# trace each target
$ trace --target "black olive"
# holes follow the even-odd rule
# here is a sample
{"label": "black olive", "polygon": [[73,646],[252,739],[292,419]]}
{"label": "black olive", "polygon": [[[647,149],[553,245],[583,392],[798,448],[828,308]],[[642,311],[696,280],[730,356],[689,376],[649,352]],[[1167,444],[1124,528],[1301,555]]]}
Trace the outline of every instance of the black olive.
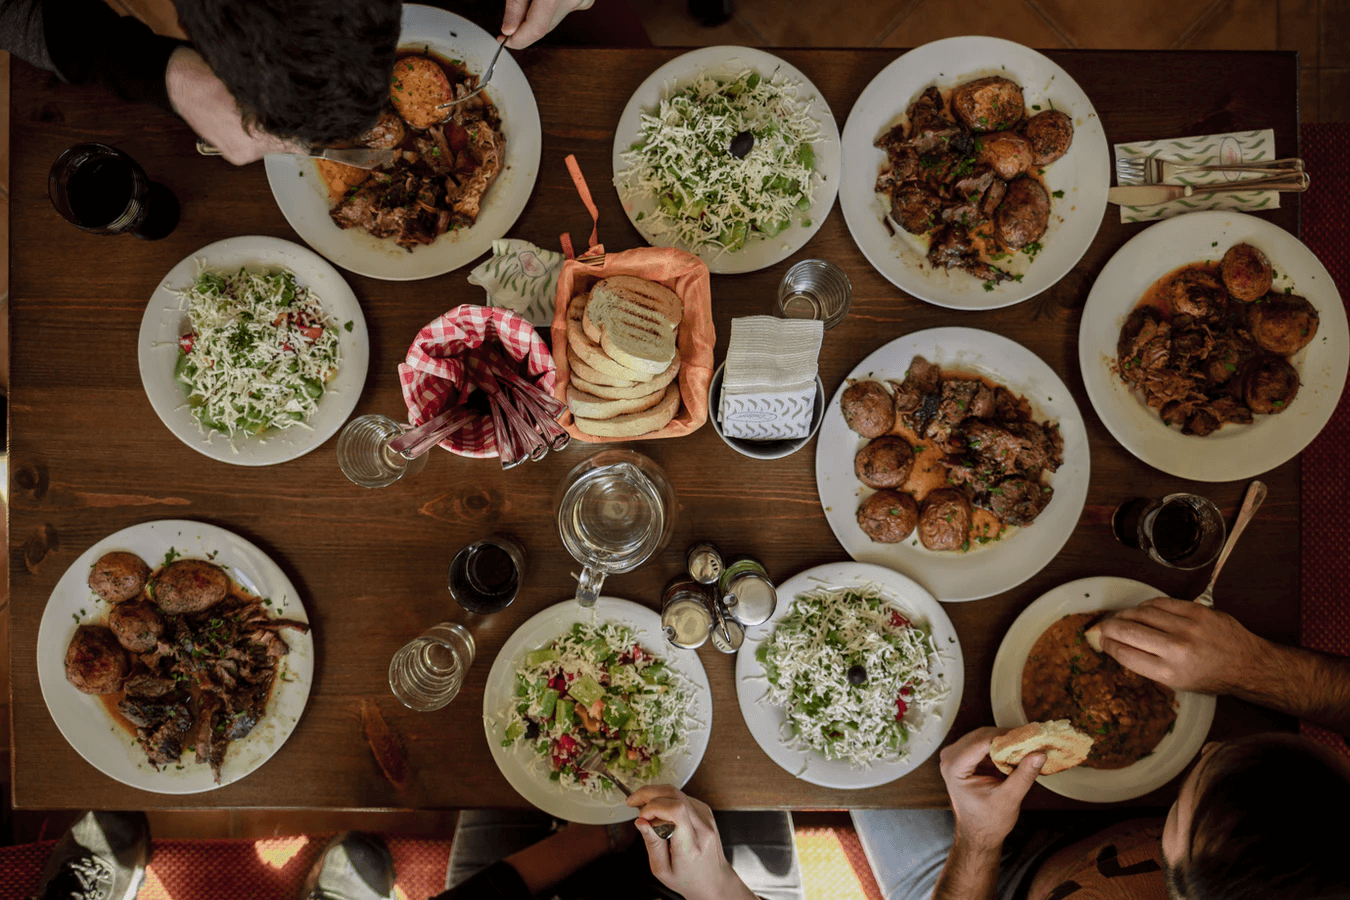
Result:
{"label": "black olive", "polygon": [[754,135],[749,131],[742,131],[733,138],[729,148],[731,155],[739,159],[745,158],[753,148],[754,144]]}
{"label": "black olive", "polygon": [[865,667],[860,664],[852,665],[848,670],[847,677],[850,683],[854,685],[861,685],[866,683],[868,676]]}
{"label": "black olive", "polygon": [[534,720],[527,720],[526,723],[524,735],[527,740],[533,740],[539,736],[539,726]]}

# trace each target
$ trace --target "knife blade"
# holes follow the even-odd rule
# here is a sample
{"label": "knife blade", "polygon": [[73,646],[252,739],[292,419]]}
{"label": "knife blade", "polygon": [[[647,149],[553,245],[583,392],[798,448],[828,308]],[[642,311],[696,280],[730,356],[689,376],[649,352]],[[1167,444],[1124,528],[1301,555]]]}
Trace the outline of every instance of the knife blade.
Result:
{"label": "knife blade", "polygon": [[1306,190],[1310,183],[1310,177],[1303,171],[1265,178],[1249,179],[1235,182],[1197,185],[1172,185],[1168,184],[1116,186],[1108,190],[1108,201],[1122,206],[1137,207],[1151,206],[1182,198],[1217,193],[1237,193],[1255,191],[1274,191],[1301,192]]}
{"label": "knife blade", "polygon": [[[324,148],[312,148],[307,155],[311,157],[325,159],[342,164],[363,169],[371,169],[384,165],[392,165],[399,157],[400,153],[398,149],[379,149],[357,148],[346,149]],[[197,152],[204,156],[221,156],[220,150],[203,139],[198,139],[196,146]],[[280,156],[297,154],[274,154]]]}

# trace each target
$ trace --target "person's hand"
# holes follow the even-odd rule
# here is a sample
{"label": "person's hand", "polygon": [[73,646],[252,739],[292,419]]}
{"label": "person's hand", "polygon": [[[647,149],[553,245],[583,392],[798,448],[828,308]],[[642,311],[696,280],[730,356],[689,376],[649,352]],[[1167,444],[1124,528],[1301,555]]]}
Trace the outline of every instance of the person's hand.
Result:
{"label": "person's hand", "polygon": [[200,137],[220,150],[222,157],[232,164],[241,165],[258,160],[266,153],[279,152],[291,153],[304,152],[303,147],[259,131],[245,129],[236,100],[198,52],[188,47],[179,47],[172,54],[166,68],[166,84],[170,100],[175,110]]}
{"label": "person's hand", "polygon": [[1103,650],[1127,668],[1173,689],[1212,694],[1241,692],[1270,668],[1266,663],[1270,655],[1266,642],[1250,632],[1228,614],[1191,602],[1165,598],[1157,598],[1110,616],[1100,623]]}
{"label": "person's hand", "polygon": [[508,36],[506,46],[511,49],[521,49],[534,43],[550,32],[571,12],[590,8],[595,0],[507,0],[501,33]]}
{"label": "person's hand", "polygon": [[986,851],[1001,845],[1016,823],[1022,802],[1047,759],[1043,752],[1027,754],[1011,775],[1005,777],[1000,774],[976,774],[980,763],[987,758],[992,738],[1012,729],[988,727],[973,731],[942,750],[940,757],[940,770],[946,784],[955,817],[957,841]]}
{"label": "person's hand", "polygon": [[[629,806],[640,808],[640,814],[635,823],[645,843],[653,874],[665,885],[690,900],[753,900],[754,896],[735,873],[725,856],[712,812],[707,805],[686,795],[671,785],[648,785],[634,792],[626,801]],[[650,822],[657,819],[673,822],[676,827],[670,838],[664,841],[656,836]]]}

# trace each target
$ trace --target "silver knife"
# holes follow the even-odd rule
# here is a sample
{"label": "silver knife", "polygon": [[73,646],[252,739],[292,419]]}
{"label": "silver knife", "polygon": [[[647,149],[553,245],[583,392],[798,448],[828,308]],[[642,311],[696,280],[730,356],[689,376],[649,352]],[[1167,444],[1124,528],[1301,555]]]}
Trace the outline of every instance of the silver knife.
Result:
{"label": "silver knife", "polygon": [[1108,191],[1108,201],[1122,206],[1141,207],[1156,205],[1178,199],[1217,193],[1238,193],[1254,191],[1274,191],[1297,192],[1306,191],[1311,180],[1305,171],[1264,178],[1249,179],[1233,182],[1208,185],[1133,185],[1113,187]]}
{"label": "silver knife", "polygon": [[[342,164],[363,169],[371,169],[384,165],[392,165],[399,157],[400,153],[399,149],[377,149],[359,148],[349,149],[313,148],[306,155],[311,157],[325,159]],[[221,156],[220,150],[204,140],[197,140],[197,152],[204,156]]]}

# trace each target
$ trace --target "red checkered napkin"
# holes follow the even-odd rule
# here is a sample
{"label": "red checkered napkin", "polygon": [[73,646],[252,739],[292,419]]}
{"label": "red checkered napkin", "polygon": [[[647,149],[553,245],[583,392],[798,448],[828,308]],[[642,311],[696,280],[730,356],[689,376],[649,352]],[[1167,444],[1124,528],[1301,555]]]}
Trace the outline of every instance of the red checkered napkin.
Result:
{"label": "red checkered napkin", "polygon": [[[417,426],[450,408],[464,404],[474,388],[459,356],[488,342],[495,342],[512,360],[527,361],[528,374],[537,386],[549,394],[553,393],[556,377],[554,360],[548,348],[530,323],[520,315],[507,309],[465,304],[449,311],[422,328],[410,346],[404,363],[399,365],[399,377],[411,424]],[[440,443],[441,447],[458,455],[477,458],[493,458],[499,456],[491,414],[480,414],[464,428]]]}

